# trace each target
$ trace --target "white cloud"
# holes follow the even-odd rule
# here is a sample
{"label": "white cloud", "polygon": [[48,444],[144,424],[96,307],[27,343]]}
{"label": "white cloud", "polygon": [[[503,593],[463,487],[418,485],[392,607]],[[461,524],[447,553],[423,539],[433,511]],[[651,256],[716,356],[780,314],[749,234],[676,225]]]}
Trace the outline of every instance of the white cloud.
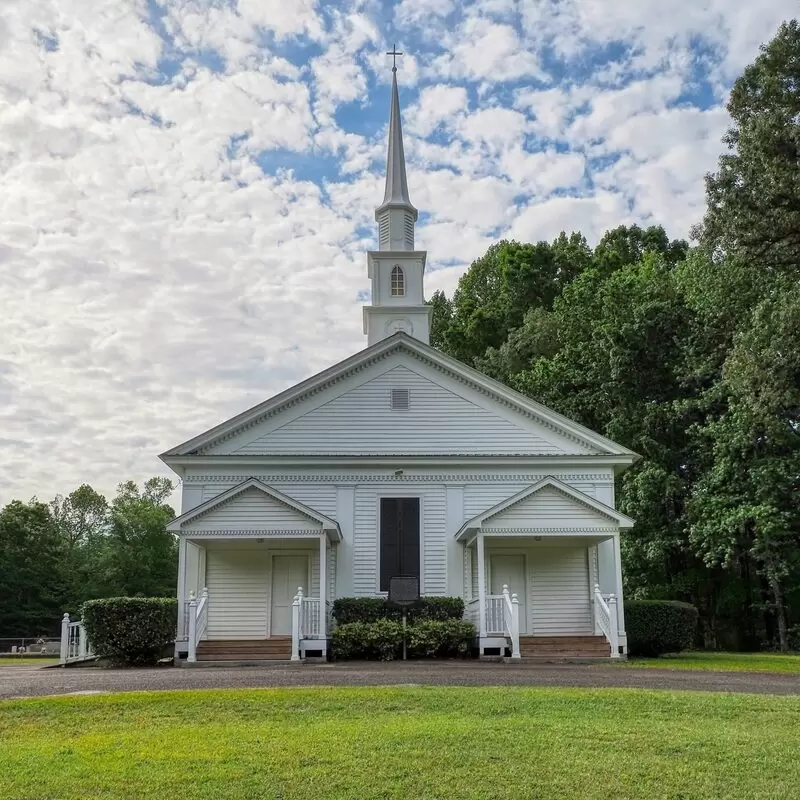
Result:
{"label": "white cloud", "polygon": [[[17,1],[0,6],[0,342],[0,433],[5,461],[0,503],[38,493],[43,499],[87,481],[108,492],[120,480],[167,472],[155,454],[364,346],[358,293],[368,288],[364,251],[373,245],[373,210],[382,195],[389,71],[390,20],[405,33],[399,68],[412,199],[423,213],[416,240],[429,251],[426,291],[453,290],[466,266],[498,238],[551,239],[562,230],[581,230],[592,243],[608,228],[630,221],[664,223],[672,236],[682,236],[703,211],[702,173],[714,167],[727,117],[719,104],[732,79],[793,8],[780,0],[661,4],[588,0],[458,3],[447,0],[403,0],[390,9],[369,0],[279,2],[275,0],[163,0],[154,8],[139,0],[73,0],[69,3]],[[546,43],[565,56],[557,82],[539,59]],[[713,107],[691,95],[696,81],[712,82]],[[594,64],[597,48],[614,44],[615,60]],[[705,41],[702,69],[693,41]]]}
{"label": "white cloud", "polygon": [[449,86],[445,84],[437,84],[425,87],[420,92],[417,104],[406,111],[406,118],[410,121],[405,126],[405,131],[422,136],[428,136],[444,123],[452,122],[453,117],[467,113],[469,101],[466,89],[460,86]]}
{"label": "white cloud", "polygon": [[446,53],[433,60],[429,71],[433,76],[452,79],[465,78],[473,80],[488,79],[492,81],[502,81],[532,76],[544,80],[546,76],[540,64],[534,48],[519,37],[514,27],[508,24],[497,23],[490,19],[476,14],[468,16],[462,25],[455,31],[447,35],[442,43]]}

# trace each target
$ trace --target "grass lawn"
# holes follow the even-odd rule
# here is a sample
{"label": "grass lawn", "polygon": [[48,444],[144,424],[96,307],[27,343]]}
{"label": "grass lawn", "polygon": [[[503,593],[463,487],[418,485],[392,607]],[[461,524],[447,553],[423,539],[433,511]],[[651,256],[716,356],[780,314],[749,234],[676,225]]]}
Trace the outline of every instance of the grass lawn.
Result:
{"label": "grass lawn", "polygon": [[0,797],[12,800],[142,799],[151,798],[317,800],[321,798],[445,800],[452,798],[600,798],[796,798],[800,781],[797,736],[800,725],[800,697],[786,697],[617,690],[498,688],[407,688],[231,690],[122,694],[0,702]]}
{"label": "grass lawn", "polygon": [[12,655],[14,656],[0,656],[0,667],[20,665],[29,666],[43,666],[58,663],[59,659],[55,658],[29,657]]}
{"label": "grass lawn", "polygon": [[632,658],[625,662],[618,662],[634,667],[700,670],[738,671],[756,671],[791,674],[800,674],[800,655],[791,655],[763,653],[687,652],[653,659]]}

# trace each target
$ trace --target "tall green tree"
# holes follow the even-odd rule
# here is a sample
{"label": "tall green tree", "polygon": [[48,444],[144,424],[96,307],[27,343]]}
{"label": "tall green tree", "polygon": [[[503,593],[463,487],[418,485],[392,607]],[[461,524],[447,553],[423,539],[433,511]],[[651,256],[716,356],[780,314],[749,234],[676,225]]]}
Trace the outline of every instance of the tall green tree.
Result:
{"label": "tall green tree", "polygon": [[58,622],[65,609],[62,604],[66,592],[65,577],[64,545],[47,504],[33,500],[28,503],[13,501],[0,510],[0,633],[5,636],[28,637],[56,633]]}
{"label": "tall green tree", "polygon": [[121,484],[110,508],[108,537],[113,563],[106,565],[107,580],[119,595],[168,596],[174,594],[177,581],[177,543],[174,535],[166,531],[166,525],[174,516],[174,511],[167,501],[173,489],[172,482],[165,478],[150,478],[141,489],[132,480]]}
{"label": "tall green tree", "polygon": [[797,257],[800,246],[800,177],[797,172],[800,161],[800,26],[796,19],[781,25],[775,37],[761,48],[761,54],[734,84],[727,107],[732,123],[723,140],[730,151],[720,157],[718,172],[708,175],[706,182],[708,208],[702,224],[695,232],[701,242],[717,259],[733,253],[765,271],[786,269],[795,275],[800,265]]}

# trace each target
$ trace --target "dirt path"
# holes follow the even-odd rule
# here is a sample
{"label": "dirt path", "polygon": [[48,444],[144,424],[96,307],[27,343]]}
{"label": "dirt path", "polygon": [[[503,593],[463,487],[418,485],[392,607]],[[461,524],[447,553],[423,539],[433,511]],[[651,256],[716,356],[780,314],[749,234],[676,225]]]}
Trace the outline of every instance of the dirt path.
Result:
{"label": "dirt path", "polygon": [[285,665],[275,667],[111,670],[91,668],[49,669],[18,667],[0,667],[0,699],[82,693],[157,690],[315,686],[439,685],[462,686],[531,686],[609,688],[634,688],[792,695],[800,694],[800,676],[763,673],[687,671],[569,664],[525,665],[450,662],[438,663],[392,663]]}

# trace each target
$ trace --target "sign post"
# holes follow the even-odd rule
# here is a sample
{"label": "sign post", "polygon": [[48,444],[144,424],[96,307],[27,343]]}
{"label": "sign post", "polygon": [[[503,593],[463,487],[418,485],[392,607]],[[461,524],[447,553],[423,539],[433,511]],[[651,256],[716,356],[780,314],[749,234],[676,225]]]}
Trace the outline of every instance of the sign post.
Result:
{"label": "sign post", "polygon": [[406,641],[407,619],[407,608],[416,604],[419,600],[419,578],[416,576],[396,576],[389,579],[389,603],[401,607],[403,611],[403,660],[407,660],[407,645]]}

